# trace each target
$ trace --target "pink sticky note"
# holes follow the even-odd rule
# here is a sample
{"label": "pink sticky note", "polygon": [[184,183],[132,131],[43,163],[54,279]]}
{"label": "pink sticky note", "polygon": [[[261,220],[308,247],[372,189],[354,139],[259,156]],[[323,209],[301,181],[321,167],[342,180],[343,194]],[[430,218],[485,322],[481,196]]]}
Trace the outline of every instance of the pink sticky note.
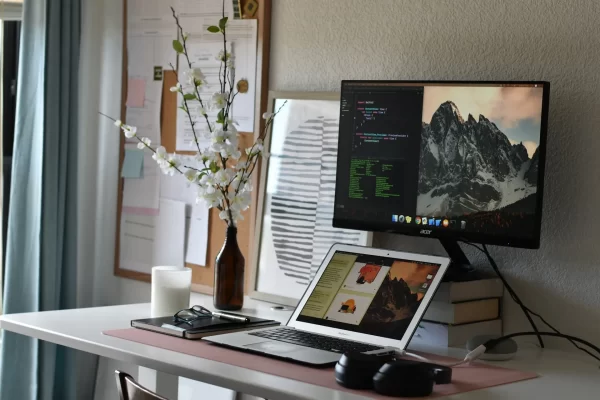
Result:
{"label": "pink sticky note", "polygon": [[142,108],[144,107],[145,89],[145,80],[141,79],[128,79],[128,94],[126,103],[127,107]]}

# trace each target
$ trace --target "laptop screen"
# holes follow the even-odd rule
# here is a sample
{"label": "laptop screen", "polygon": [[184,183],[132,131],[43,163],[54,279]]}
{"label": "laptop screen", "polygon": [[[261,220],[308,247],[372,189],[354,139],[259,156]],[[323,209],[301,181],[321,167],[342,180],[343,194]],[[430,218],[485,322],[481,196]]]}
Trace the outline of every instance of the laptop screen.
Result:
{"label": "laptop screen", "polygon": [[378,256],[336,251],[298,316],[297,321],[399,340],[403,337],[422,300],[439,270],[441,265],[410,260],[404,260]]}

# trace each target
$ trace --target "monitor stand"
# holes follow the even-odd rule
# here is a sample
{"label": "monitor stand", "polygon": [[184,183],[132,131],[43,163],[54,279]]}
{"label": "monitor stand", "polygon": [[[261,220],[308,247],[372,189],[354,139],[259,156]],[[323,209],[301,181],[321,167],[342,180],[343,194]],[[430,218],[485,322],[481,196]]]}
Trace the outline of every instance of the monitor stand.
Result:
{"label": "monitor stand", "polygon": [[451,261],[450,265],[443,279],[444,282],[459,282],[475,280],[480,278],[479,275],[471,265],[467,257],[456,240],[450,239],[442,239],[439,240],[446,251]]}

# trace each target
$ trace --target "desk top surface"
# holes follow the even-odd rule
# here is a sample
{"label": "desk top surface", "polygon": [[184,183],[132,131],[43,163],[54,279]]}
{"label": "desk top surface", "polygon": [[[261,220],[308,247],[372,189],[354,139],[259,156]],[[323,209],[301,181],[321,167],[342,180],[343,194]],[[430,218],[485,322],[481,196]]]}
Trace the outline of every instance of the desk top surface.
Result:
{"label": "desk top surface", "polygon": [[[129,305],[6,315],[0,317],[0,328],[32,337],[106,357],[119,360],[238,391],[271,399],[339,399],[356,400],[369,398],[354,395],[239,367],[103,335],[103,331],[129,327],[132,319],[149,317],[150,304],[133,304]],[[464,400],[481,399],[528,398],[551,399],[582,398],[598,398],[600,389],[600,370],[592,358],[575,353],[552,350],[542,350],[532,347],[520,350],[515,360],[494,364],[499,366],[537,372],[540,378],[452,396],[447,398]],[[272,311],[271,304],[247,299],[243,313],[260,317],[275,319],[283,323],[289,318],[291,311]],[[462,358],[465,352],[460,349],[418,347],[416,350]],[[211,307],[212,300],[209,296],[195,296],[195,302]]]}

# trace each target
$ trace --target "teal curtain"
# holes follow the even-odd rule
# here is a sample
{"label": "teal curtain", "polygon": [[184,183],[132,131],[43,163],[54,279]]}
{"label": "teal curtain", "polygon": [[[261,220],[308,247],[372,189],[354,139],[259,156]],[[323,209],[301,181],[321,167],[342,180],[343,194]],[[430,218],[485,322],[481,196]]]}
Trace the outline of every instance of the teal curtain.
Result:
{"label": "teal curtain", "polygon": [[[24,2],[24,12],[17,101],[17,121],[13,159],[13,170],[8,227],[4,304],[4,313],[32,312],[72,308],[77,307],[77,134],[77,95],[80,29],[80,0],[37,0]],[[96,363],[89,363],[82,369],[81,360],[76,351],[4,331],[0,354],[0,399],[76,399],[93,397],[93,388],[78,388],[78,375],[83,374],[95,374]]]}

